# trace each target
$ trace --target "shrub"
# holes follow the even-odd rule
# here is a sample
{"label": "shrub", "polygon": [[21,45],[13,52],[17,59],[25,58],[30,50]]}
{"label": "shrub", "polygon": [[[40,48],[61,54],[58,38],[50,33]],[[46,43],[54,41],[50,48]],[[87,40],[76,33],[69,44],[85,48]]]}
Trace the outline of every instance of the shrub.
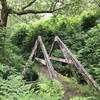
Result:
{"label": "shrub", "polygon": [[60,85],[57,81],[54,81],[50,82],[52,81],[45,79],[47,78],[42,77],[42,80],[39,81],[39,83],[25,84],[25,82],[23,81],[21,76],[19,75],[13,75],[9,77],[9,80],[0,80],[1,81],[0,84],[0,100],[15,100],[13,99],[20,100],[61,100],[63,97],[63,91]]}
{"label": "shrub", "polygon": [[79,50],[78,52],[80,60],[83,60],[81,61],[85,63],[84,64],[88,69],[89,71],[98,82],[99,84],[100,82],[99,78],[100,80],[100,73],[98,72],[100,72],[99,68],[100,66],[100,62],[99,64],[100,60],[99,57],[100,59],[100,52],[99,54],[100,50],[100,41],[99,43],[100,39],[99,36],[100,38],[100,25],[99,24],[93,28],[86,33],[87,34],[86,41],[85,39],[86,44],[83,49]]}
{"label": "shrub", "polygon": [[7,80],[9,77],[10,76],[14,73],[15,74],[17,74],[17,72],[15,68],[11,67],[6,65],[0,64],[0,78],[3,79]]}
{"label": "shrub", "polygon": [[83,19],[82,28],[82,30],[86,31],[90,29],[90,28],[95,26],[96,24],[96,20],[98,19],[94,16],[92,15],[88,17]]}
{"label": "shrub", "polygon": [[[50,19],[46,21],[42,22],[41,21],[37,23],[33,24],[25,24],[19,25],[22,27],[18,28],[20,27],[17,27],[15,34],[12,35],[11,40],[12,38],[12,43],[13,43],[19,47],[22,48],[22,49],[24,53],[26,52],[30,52],[32,47],[33,47],[34,43],[37,38],[37,36],[41,35],[43,38],[43,40],[47,48],[49,49],[51,45],[47,45],[49,44],[53,44],[52,43],[54,39],[54,36],[58,35],[59,36],[63,38],[65,41],[65,39],[68,41],[66,41],[70,47],[73,44],[71,43],[73,39],[74,39],[76,34],[74,33],[81,31],[77,28],[80,26],[79,21],[80,23],[80,19],[76,20],[76,18],[72,18],[74,19],[72,21],[71,18],[66,18],[62,17],[64,18],[59,19],[61,18],[58,18],[58,23],[57,20],[54,22],[51,21],[54,19]],[[55,23],[55,27],[54,25]],[[17,26],[19,26],[18,24]]]}
{"label": "shrub", "polygon": [[19,51],[18,47],[15,46],[9,43],[7,45],[6,43],[5,51],[5,55],[1,58],[3,58],[2,64],[3,63],[7,65],[11,66],[20,71],[22,70],[23,66],[25,63],[24,57],[21,55],[20,54],[20,49]]}

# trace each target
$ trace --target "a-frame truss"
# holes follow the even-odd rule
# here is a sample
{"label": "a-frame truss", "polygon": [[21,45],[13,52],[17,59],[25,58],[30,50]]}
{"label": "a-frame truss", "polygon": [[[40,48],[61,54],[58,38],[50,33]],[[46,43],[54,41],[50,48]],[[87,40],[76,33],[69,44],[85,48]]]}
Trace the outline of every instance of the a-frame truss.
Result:
{"label": "a-frame truss", "polygon": [[[65,63],[74,65],[82,76],[84,77],[84,79],[94,87],[97,89],[99,89],[99,88],[96,82],[91,76],[80,63],[74,56],[68,48],[61,40],[58,36],[55,36],[54,42],[53,43],[49,54],[48,54],[43,42],[41,36],[38,36],[38,38],[35,43],[34,48],[33,46],[32,52],[28,60],[27,64],[29,64],[30,60],[31,62],[33,57],[36,58],[34,59],[45,65],[48,67],[48,71],[50,76],[50,79],[54,79],[56,78],[56,74],[51,62],[51,60],[53,60]],[[51,54],[55,45],[55,43],[57,43],[61,50],[63,54],[65,59],[53,57],[50,57]],[[37,48],[40,44],[40,48],[41,47],[45,60],[38,58],[37,58],[35,54],[36,54]]]}
{"label": "a-frame truss", "polygon": [[[26,66],[24,70],[26,69],[27,65],[31,63],[33,57],[37,56],[36,55],[37,48],[40,46],[42,50],[44,57],[45,60],[42,60],[45,61],[46,66],[48,67],[48,71],[49,73],[50,79],[55,79],[56,78],[56,74],[53,67],[48,54],[43,42],[41,36],[38,36],[38,39],[37,39],[33,48],[30,56],[29,57],[28,62],[27,60]],[[42,61],[40,62],[43,63]],[[35,57],[35,59],[36,59],[36,58]],[[38,58],[37,59],[38,61]]]}

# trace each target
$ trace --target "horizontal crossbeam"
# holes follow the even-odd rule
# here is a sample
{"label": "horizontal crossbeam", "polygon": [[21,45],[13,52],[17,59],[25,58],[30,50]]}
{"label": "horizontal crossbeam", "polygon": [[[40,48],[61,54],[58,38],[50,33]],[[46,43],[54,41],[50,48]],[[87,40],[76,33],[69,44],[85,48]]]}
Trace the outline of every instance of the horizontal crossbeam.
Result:
{"label": "horizontal crossbeam", "polygon": [[66,59],[58,58],[54,57],[50,57],[50,59],[56,61],[68,64],[73,64],[72,60],[66,61]]}
{"label": "horizontal crossbeam", "polygon": [[[68,63],[65,59],[53,57],[50,57],[50,60],[56,61],[68,64],[72,64],[74,63],[70,60]],[[40,58],[35,57],[35,61],[36,60],[43,64],[44,65],[46,65],[46,61]]]}

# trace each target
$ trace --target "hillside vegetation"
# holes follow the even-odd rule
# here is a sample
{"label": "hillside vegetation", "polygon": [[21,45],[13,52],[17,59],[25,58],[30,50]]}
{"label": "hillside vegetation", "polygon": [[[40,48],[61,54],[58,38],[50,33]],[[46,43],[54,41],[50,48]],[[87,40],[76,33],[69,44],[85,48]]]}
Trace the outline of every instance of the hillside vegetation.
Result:
{"label": "hillside vegetation", "polygon": [[[43,42],[44,43],[48,53],[49,53],[52,44],[55,36],[59,36],[62,40],[84,67],[90,74],[100,87],[100,21],[99,0],[93,4],[89,7],[91,8],[86,11],[85,2],[80,1],[79,4],[77,0],[71,3],[76,5],[69,6],[69,8],[63,9],[60,11],[56,11],[54,14],[53,11],[48,13],[53,13],[53,15],[45,19],[42,15],[35,15],[34,20],[32,15],[28,15],[20,17],[16,16],[17,15],[25,14],[30,9],[34,8],[36,10],[33,14],[40,11],[44,7],[45,9],[49,8],[47,4],[51,4],[48,0],[47,3],[43,3],[42,6],[38,4],[42,2],[37,1],[35,5],[24,10],[18,7],[23,4],[23,3],[18,0],[15,4],[19,3],[20,5],[13,5],[12,0],[8,0],[9,7],[7,5],[9,13],[8,16],[9,18],[6,25],[0,24],[0,100],[100,100],[100,91],[96,89],[86,82],[86,81],[74,66],[59,62],[53,61],[52,62],[54,68],[57,72],[57,79],[53,80],[49,80],[49,74],[46,66],[44,66],[38,62],[33,59],[30,65],[29,64],[25,75],[23,74],[23,70],[26,66],[26,63],[29,57],[35,42],[38,36],[42,36]],[[64,58],[63,54],[57,45],[53,51],[51,55],[57,57]],[[44,56],[40,47],[37,51],[37,57],[43,58]],[[99,5],[96,9],[96,3]],[[19,21],[20,18],[25,21]],[[14,9],[10,9],[12,5]],[[59,8],[58,4],[57,10]],[[64,7],[62,5],[61,5],[59,6]],[[0,17],[3,14],[1,13]],[[2,0],[0,2],[4,2]]]}
{"label": "hillside vegetation", "polygon": [[[96,79],[99,84],[100,82],[100,71],[99,67],[100,49],[100,42],[99,44],[100,38],[99,39],[100,33],[100,29],[99,18],[97,15],[90,13],[86,12],[88,13],[84,13],[79,16],[71,17],[63,17],[51,18],[47,20],[43,20],[36,23],[31,23],[27,24],[21,23],[23,24],[17,24],[14,30],[15,30],[15,33],[12,33],[11,40],[11,42],[15,45],[20,49],[24,56],[26,56],[26,54],[30,53],[34,44],[35,41],[39,35],[42,36],[44,42],[47,49],[48,50],[49,50],[51,46],[55,36],[58,35],[64,42],[73,53],[81,62],[94,78],[95,79]],[[63,56],[59,48],[54,50],[53,55],[61,57],[63,57]],[[63,75],[64,73],[69,74],[66,72],[62,72],[65,71],[63,66],[59,65],[60,68],[56,68],[59,72],[60,70]],[[88,26],[87,24],[89,23],[95,24],[93,25]],[[43,56],[39,51],[38,56]],[[93,21],[95,20],[95,22]],[[94,17],[94,20],[93,19]],[[87,22],[88,20],[88,23]]]}

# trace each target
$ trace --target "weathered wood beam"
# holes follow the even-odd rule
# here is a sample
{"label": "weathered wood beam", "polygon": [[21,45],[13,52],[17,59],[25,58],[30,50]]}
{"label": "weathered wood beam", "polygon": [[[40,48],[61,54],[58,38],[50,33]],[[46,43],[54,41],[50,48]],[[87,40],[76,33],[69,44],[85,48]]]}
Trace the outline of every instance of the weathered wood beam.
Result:
{"label": "weathered wood beam", "polygon": [[[68,58],[68,54],[66,52],[65,54],[65,49],[61,47],[63,46],[59,45],[60,48],[66,60],[66,62],[71,62],[69,61],[70,59]],[[51,47],[49,54],[50,57],[53,50],[56,43],[58,42],[56,36],[54,40],[54,41]]]}
{"label": "weathered wood beam", "polygon": [[97,89],[99,89],[99,87],[95,80],[91,77],[91,76],[80,63],[77,59],[77,58],[74,57],[74,56],[64,43],[62,42],[58,36],[54,37],[56,38],[57,42],[61,48],[61,49],[64,54],[66,59],[67,59],[67,53],[69,55],[75,66],[83,77],[84,77],[85,80],[91,84]]}
{"label": "weathered wood beam", "polygon": [[44,65],[46,65],[46,61],[40,58],[35,57],[35,60],[43,64]]}
{"label": "weathered wood beam", "polygon": [[53,67],[48,54],[46,49],[43,43],[41,36],[38,36],[38,40],[40,44],[40,46],[44,55],[44,56],[46,63],[46,64],[48,68],[49,74],[51,79],[55,79],[56,78],[56,74]]}
{"label": "weathered wood beam", "polygon": [[50,56],[54,48],[56,41],[56,39],[54,39],[54,43],[53,41],[49,54],[49,56]]}
{"label": "weathered wood beam", "polygon": [[33,62],[32,63],[32,59],[35,54],[39,43],[37,39],[35,43],[35,44],[29,57],[29,58],[26,63],[22,72],[22,76],[23,75],[27,72],[27,69],[31,66]]}
{"label": "weathered wood beam", "polygon": [[26,63],[25,67],[29,66],[32,62],[32,59],[36,52],[37,48],[39,44],[38,40],[36,40],[35,44],[29,57],[29,58]]}
{"label": "weathered wood beam", "polygon": [[37,39],[33,48],[30,56],[29,55],[29,60],[33,60],[32,59],[36,52],[37,48],[39,44],[39,41]]}
{"label": "weathered wood beam", "polygon": [[[70,62],[66,62],[66,60],[61,58],[51,57],[49,57],[50,59],[51,60],[60,62],[68,64],[73,64],[73,63],[70,59]],[[36,60],[43,64],[44,65],[46,65],[46,61],[40,58],[35,57],[35,61]]]}
{"label": "weathered wood beam", "polygon": [[50,57],[50,59],[56,61],[68,64],[73,64],[72,60],[69,60],[67,63],[66,59],[58,58],[54,57]]}

